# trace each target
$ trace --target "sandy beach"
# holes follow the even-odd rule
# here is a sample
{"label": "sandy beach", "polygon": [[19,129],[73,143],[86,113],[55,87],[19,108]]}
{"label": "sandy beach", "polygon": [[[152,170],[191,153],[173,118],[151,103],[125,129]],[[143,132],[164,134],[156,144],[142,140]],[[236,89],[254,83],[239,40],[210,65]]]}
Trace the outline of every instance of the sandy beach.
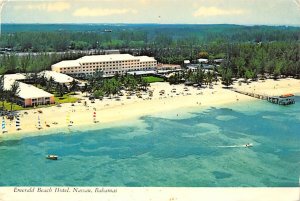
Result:
{"label": "sandy beach", "polygon": [[[19,134],[34,133],[42,131],[48,131],[60,129],[67,129],[69,124],[68,115],[74,126],[81,126],[98,125],[126,120],[135,119],[145,115],[150,115],[173,111],[173,112],[181,108],[203,108],[220,106],[226,104],[237,103],[235,102],[258,100],[251,97],[236,93],[228,89],[224,89],[220,82],[214,84],[213,88],[204,88],[198,89],[190,86],[186,89],[184,85],[170,85],[167,83],[154,83],[148,88],[154,92],[151,100],[148,93],[143,93],[141,98],[131,94],[130,99],[125,95],[120,97],[120,100],[112,99],[105,97],[102,101],[96,100],[94,104],[86,98],[79,103],[71,104],[62,104],[61,107],[54,106],[46,108],[20,111],[21,131],[16,131],[15,122],[6,120],[6,127],[9,133],[2,135],[9,136],[17,133]],[[282,79],[277,81],[269,80],[253,82],[248,84],[244,83],[240,85],[236,82],[233,87],[242,91],[252,92],[269,95],[279,95],[287,93],[300,93],[300,80],[289,79]],[[42,130],[37,130],[38,118],[40,119]],[[162,89],[166,92],[162,95],[159,95]],[[94,121],[94,112],[96,112],[96,124]],[[78,97],[84,97],[83,94],[79,94]],[[86,100],[87,106],[83,105]]]}

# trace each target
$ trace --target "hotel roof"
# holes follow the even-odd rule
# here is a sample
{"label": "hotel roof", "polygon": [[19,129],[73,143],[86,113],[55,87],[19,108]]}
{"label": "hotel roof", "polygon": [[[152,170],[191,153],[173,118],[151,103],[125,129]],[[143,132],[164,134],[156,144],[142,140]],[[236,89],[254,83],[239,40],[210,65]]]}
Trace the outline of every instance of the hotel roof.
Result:
{"label": "hotel roof", "polygon": [[52,65],[52,67],[80,67],[80,65],[79,60],[64,60],[66,61],[62,61],[58,63]]}
{"label": "hotel roof", "polygon": [[108,55],[99,55],[85,56],[76,60],[68,60],[62,61],[58,63],[52,65],[52,68],[59,67],[57,68],[74,67],[80,67],[82,63],[104,62],[115,61],[134,60],[142,62],[152,62],[156,61],[154,57],[142,56],[133,56],[129,54],[112,54]]}
{"label": "hotel roof", "polygon": [[81,63],[92,62],[101,62],[114,61],[131,60],[137,60],[139,59],[129,54],[112,54],[110,55],[101,55],[85,56],[77,60],[78,61]]}
{"label": "hotel roof", "polygon": [[7,90],[11,89],[11,86],[15,83],[13,82],[18,82],[19,84],[19,92],[17,96],[23,99],[27,99],[47,97],[52,97],[53,95],[43,90],[31,85],[20,82],[17,80],[21,80],[26,79],[26,76],[22,74],[6,74],[8,75],[4,75],[4,88]]}
{"label": "hotel roof", "polygon": [[4,88],[5,90],[9,90],[14,83],[14,82],[18,80],[22,80],[26,79],[26,76],[23,74],[18,73],[16,74],[8,74],[4,75]]}
{"label": "hotel roof", "polygon": [[52,97],[53,95],[47,92],[32,85],[26,84],[21,82],[17,82],[19,83],[19,87],[20,91],[19,90],[18,97],[19,97],[23,99],[33,99],[47,97]]}
{"label": "hotel roof", "polygon": [[53,78],[55,82],[60,83],[69,83],[73,81],[73,78],[65,74],[60,73],[53,71],[43,71],[39,74],[42,75],[47,79],[49,80],[51,76]]}
{"label": "hotel roof", "polygon": [[147,62],[152,61],[156,61],[154,57],[142,56],[136,56],[135,58],[139,59],[141,63],[142,62]]}

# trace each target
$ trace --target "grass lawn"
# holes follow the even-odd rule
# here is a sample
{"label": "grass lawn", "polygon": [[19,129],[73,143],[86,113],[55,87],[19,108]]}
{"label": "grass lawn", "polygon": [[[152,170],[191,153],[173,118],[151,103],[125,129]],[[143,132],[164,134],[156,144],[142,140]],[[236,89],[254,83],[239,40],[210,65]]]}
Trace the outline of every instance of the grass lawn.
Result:
{"label": "grass lawn", "polygon": [[164,82],[164,79],[162,78],[152,76],[149,76],[141,78],[143,79],[148,83],[160,82]]}
{"label": "grass lawn", "polygon": [[[14,103],[12,109],[15,111],[24,110],[27,108],[23,108],[23,107],[16,104],[15,105]],[[10,111],[11,107],[11,106],[10,102],[6,102],[5,100],[4,105],[5,110]],[[3,104],[1,101],[0,103],[0,107],[1,109]]]}
{"label": "grass lawn", "polygon": [[[74,97],[69,94],[66,94],[62,97],[55,97],[55,103],[74,103],[79,99]],[[35,107],[29,107],[25,108],[16,104],[13,104],[13,111],[27,110],[39,108],[43,108],[52,106],[54,105],[39,105]],[[6,102],[5,100],[4,105],[4,107],[6,111],[10,111],[11,107],[11,106],[10,102]],[[0,102],[0,110],[2,107],[2,102]]]}
{"label": "grass lawn", "polygon": [[66,94],[62,97],[59,97],[55,96],[55,103],[74,103],[79,99],[75,97],[74,97],[69,93],[70,94]]}

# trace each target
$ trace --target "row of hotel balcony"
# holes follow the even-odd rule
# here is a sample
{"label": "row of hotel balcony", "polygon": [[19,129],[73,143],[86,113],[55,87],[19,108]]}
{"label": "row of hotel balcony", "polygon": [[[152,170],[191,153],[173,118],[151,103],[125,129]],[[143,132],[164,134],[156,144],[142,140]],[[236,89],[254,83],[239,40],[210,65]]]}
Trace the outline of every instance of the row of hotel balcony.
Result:
{"label": "row of hotel balcony", "polygon": [[[149,66],[150,67],[154,67],[157,65],[153,64],[151,65],[147,65],[131,66],[113,66],[115,65],[111,66],[93,66],[83,67],[85,66],[81,67],[71,67],[61,68],[62,71],[71,70],[82,70],[86,69],[95,70],[97,69],[102,70],[109,70],[123,68],[123,69],[126,68],[124,69],[128,68],[126,69],[140,68]],[[115,68],[112,68],[113,67]]]}
{"label": "row of hotel balcony", "polygon": [[83,65],[93,65],[106,64],[104,65],[111,64],[119,64],[117,63],[122,64],[137,64],[141,62],[139,60],[135,60],[133,61],[115,61],[103,62],[86,63],[88,62],[80,63]]}
{"label": "row of hotel balcony", "polygon": [[[108,70],[104,71],[103,70],[103,74],[108,75],[113,75],[117,73],[121,74],[125,74],[126,72],[133,71],[143,71],[150,70],[154,69],[150,67],[147,68],[125,69],[117,69],[106,71]],[[96,71],[94,70],[88,69],[90,70],[74,71],[75,70],[68,71],[61,71],[61,73],[68,74],[82,74],[80,73],[88,74],[92,74]]]}

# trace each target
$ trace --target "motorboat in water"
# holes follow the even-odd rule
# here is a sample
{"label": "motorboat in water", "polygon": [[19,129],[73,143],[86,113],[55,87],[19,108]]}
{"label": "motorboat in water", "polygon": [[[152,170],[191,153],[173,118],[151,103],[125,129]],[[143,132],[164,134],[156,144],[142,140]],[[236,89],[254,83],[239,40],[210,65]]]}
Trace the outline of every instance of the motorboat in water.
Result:
{"label": "motorboat in water", "polygon": [[47,154],[46,159],[53,160],[57,160],[58,158],[58,156],[56,155],[48,155]]}
{"label": "motorboat in water", "polygon": [[253,147],[253,144],[252,143],[248,143],[242,146],[246,147]]}

